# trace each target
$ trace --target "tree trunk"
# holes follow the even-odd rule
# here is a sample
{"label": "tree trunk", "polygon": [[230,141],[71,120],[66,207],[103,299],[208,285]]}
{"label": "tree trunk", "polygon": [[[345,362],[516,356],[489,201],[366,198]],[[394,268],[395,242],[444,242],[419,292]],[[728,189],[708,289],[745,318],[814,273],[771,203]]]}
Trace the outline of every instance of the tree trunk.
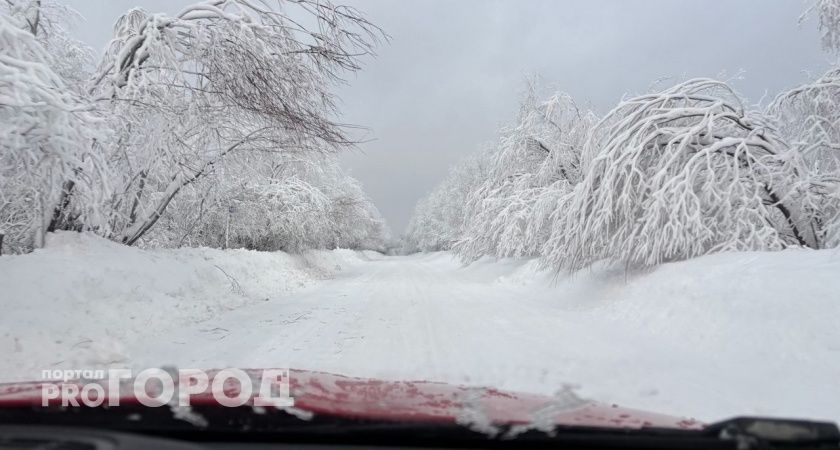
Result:
{"label": "tree trunk", "polygon": [[174,176],[164,192],[163,198],[159,201],[156,208],[140,222],[134,224],[123,232],[120,240],[127,245],[131,246],[153,227],[163,214],[172,200],[182,188],[198,179],[204,175],[219,161],[232,151],[244,143],[256,133],[264,130],[265,128],[253,131],[244,138],[224,149],[217,157],[205,163],[199,170],[188,176],[182,174],[178,174]]}
{"label": "tree trunk", "polygon": [[72,193],[74,189],[75,185],[74,181],[69,180],[64,183],[62,188],[61,197],[58,204],[53,211],[52,217],[47,228],[47,232],[53,232],[57,229],[68,229],[64,226],[61,226],[61,222],[67,220],[67,211],[69,207]]}
{"label": "tree trunk", "polygon": [[[40,22],[41,8],[41,0],[35,0],[30,6],[30,8],[34,8],[34,11],[32,15],[27,14],[26,19],[30,29],[31,35],[37,36]],[[28,14],[31,11],[27,11]]]}

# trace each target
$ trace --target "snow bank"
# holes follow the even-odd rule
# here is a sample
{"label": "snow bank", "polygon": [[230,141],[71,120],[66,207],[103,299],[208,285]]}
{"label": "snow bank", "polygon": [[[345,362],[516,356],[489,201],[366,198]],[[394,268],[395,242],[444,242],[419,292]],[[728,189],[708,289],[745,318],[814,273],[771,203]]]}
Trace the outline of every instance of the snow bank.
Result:
{"label": "snow bank", "polygon": [[813,250],[794,249],[778,252],[753,252],[717,254],[664,265],[646,272],[629,273],[621,268],[600,265],[574,275],[555,276],[538,270],[536,261],[525,262],[493,282],[518,293],[521,303],[541,310],[555,320],[558,330],[552,334],[558,345],[565,345],[564,359],[556,364],[562,377],[581,386],[581,392],[586,396],[671,414],[692,414],[709,421],[736,414],[795,416],[840,420],[840,254],[837,250]]}
{"label": "snow bank", "polygon": [[307,287],[371,256],[347,250],[309,252],[303,255],[203,248],[189,248],[173,250],[145,250],[127,247],[92,235],[75,233],[58,233],[50,236],[46,247],[31,254],[0,257],[0,381],[38,378],[42,369],[99,367],[124,364],[133,358],[123,345],[180,327],[197,324],[243,306],[264,302],[282,302],[284,295]]}

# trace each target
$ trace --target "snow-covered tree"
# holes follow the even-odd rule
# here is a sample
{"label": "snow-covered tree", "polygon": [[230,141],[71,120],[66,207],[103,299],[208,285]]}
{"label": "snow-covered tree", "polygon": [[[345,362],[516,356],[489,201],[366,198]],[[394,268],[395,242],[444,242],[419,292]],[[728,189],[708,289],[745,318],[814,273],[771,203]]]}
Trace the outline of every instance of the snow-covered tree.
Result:
{"label": "snow-covered tree", "polygon": [[816,13],[818,17],[822,43],[823,48],[827,51],[834,53],[840,52],[840,0],[816,0],[811,5],[800,17],[800,23],[804,22],[811,14]]}
{"label": "snow-covered tree", "polygon": [[107,191],[105,166],[99,155],[91,151],[100,124],[91,112],[91,105],[73,90],[55,67],[61,67],[61,60],[45,48],[43,36],[45,25],[51,21],[42,11],[40,1],[8,2],[6,11],[0,10],[0,234],[6,234],[4,245],[13,252],[22,252],[43,245],[44,234],[63,222],[76,224],[101,221],[101,212],[98,208]]}
{"label": "snow-covered tree", "polygon": [[[465,208],[449,214],[446,200],[458,180],[449,178],[418,204],[406,235],[407,250],[454,249],[467,263],[486,255],[501,257],[541,256],[543,264],[556,270],[577,270],[603,259],[640,267],[726,250],[774,250],[792,246],[820,248],[840,246],[840,70],[833,69],[818,79],[779,95],[766,111],[750,111],[726,83],[708,79],[692,79],[666,90],[623,101],[599,122],[593,114],[581,112],[568,96],[558,95],[539,103],[532,89],[523,104],[516,125],[503,129],[498,143],[488,154],[485,176],[467,190]],[[816,0],[801,19],[816,11],[826,51],[840,52],[840,0]]]}
{"label": "snow-covered tree", "polygon": [[325,184],[324,189],[330,199],[329,222],[333,231],[326,248],[339,248],[362,249],[381,251],[385,250],[385,244],[390,238],[390,231],[387,226],[379,211],[364,191],[359,181],[352,177],[343,174],[336,164],[332,168],[334,174],[331,178],[334,182]]}
{"label": "snow-covered tree", "polygon": [[72,8],[50,0],[5,0],[0,6],[8,16],[14,18],[21,27],[29,31],[50,56],[50,65],[53,71],[63,80],[66,87],[71,89],[78,95],[83,91],[84,85],[91,75],[95,62],[94,53],[90,47],[71,36],[70,28],[77,25],[82,19],[80,14]]}
{"label": "snow-covered tree", "polygon": [[483,152],[456,166],[442,183],[418,203],[406,233],[404,251],[430,251],[454,249],[465,261],[471,261],[486,255],[519,257],[538,254],[549,234],[547,225],[557,196],[565,193],[580,180],[580,161],[582,148],[589,130],[597,119],[592,112],[581,109],[569,95],[558,92],[541,101],[535,83],[529,83],[517,119],[512,125],[502,128],[498,140]]}
{"label": "snow-covered tree", "polygon": [[587,144],[587,153],[593,156],[582,161],[584,176],[579,186],[555,206],[557,213],[552,235],[542,255],[548,264],[556,268],[579,269],[601,259],[620,261],[633,266],[647,266],[724,250],[773,250],[792,245],[818,247],[814,225],[800,207],[796,186],[806,167],[762,115],[745,110],[739,98],[725,83],[707,79],[693,79],[659,93],[645,95],[622,102],[599,123]]}
{"label": "snow-covered tree", "polygon": [[[189,6],[175,16],[148,13],[138,9],[131,10],[117,22],[114,37],[92,83],[91,93],[108,112],[115,137],[103,145],[122,178],[115,181],[118,194],[113,200],[109,225],[115,239],[132,245],[153,227],[183,189],[214,172],[223,160],[242,153],[261,154],[270,159],[273,154],[287,152],[330,152],[352,143],[340,125],[331,119],[335,112],[332,88],[343,72],[359,70],[361,57],[372,52],[379,30],[351,8],[310,0],[280,2],[275,10],[268,3],[243,0],[210,0]],[[291,18],[287,7],[307,16],[315,24],[314,32]]]}
{"label": "snow-covered tree", "polygon": [[518,257],[538,255],[549,234],[548,224],[557,196],[567,193],[580,179],[581,151],[589,130],[596,119],[593,113],[580,109],[571,97],[563,93],[556,93],[544,101],[539,101],[532,86],[521,108],[517,124],[502,130],[498,145],[491,157],[489,174],[468,197],[465,230],[456,247],[457,252],[468,262],[484,255],[493,255],[499,257]]}
{"label": "snow-covered tree", "polygon": [[780,94],[767,108],[767,112],[775,117],[782,134],[800,154],[807,166],[807,170],[803,175],[798,187],[802,193],[800,197],[804,210],[811,215],[813,221],[817,226],[822,246],[833,247],[840,244],[840,68],[830,70],[818,79]]}
{"label": "snow-covered tree", "polygon": [[487,177],[489,168],[487,162],[489,155],[485,150],[469,157],[452,168],[445,179],[431,192],[417,203],[403,239],[402,251],[408,253],[420,251],[424,252],[450,250],[456,242],[463,237],[466,218],[464,208],[471,193],[475,191]]}
{"label": "snow-covered tree", "polygon": [[[97,70],[92,71],[90,50],[66,34],[66,19],[76,17],[74,11],[47,0],[7,0],[1,4],[0,127],[0,234],[6,234],[6,248],[24,252],[43,241],[43,234],[54,229],[91,230],[129,245],[144,240],[146,245],[204,245],[296,250],[309,247],[378,246],[387,233],[380,216],[357,182],[340,171],[333,153],[354,143],[336,117],[333,89],[344,73],[359,71],[362,57],[372,54],[381,32],[354,9],[319,0],[260,1],[240,0],[207,0],[193,4],[174,16],[131,9],[115,23],[115,34]],[[241,212],[231,224],[232,210]],[[160,220],[164,225],[150,234]]]}
{"label": "snow-covered tree", "polygon": [[379,249],[388,233],[378,213],[357,182],[343,173],[332,155],[315,155],[306,159],[287,155],[285,159],[276,158],[273,165],[266,165],[263,158],[239,158],[227,160],[211,175],[189,186],[174,200],[169,210],[143,241],[148,245],[169,247],[204,246],[225,248],[238,247],[260,250],[279,250],[295,252],[312,248],[346,248]]}

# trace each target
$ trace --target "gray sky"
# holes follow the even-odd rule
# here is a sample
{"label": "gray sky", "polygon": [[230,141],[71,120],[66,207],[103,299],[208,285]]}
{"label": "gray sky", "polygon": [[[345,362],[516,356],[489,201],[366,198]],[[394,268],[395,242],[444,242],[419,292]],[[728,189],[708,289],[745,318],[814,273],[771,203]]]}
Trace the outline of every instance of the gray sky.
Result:
{"label": "gray sky", "polygon": [[[494,138],[497,127],[514,116],[526,76],[539,75],[546,85],[568,92],[581,103],[590,103],[600,114],[609,110],[623,95],[644,92],[658,79],[743,74],[733,85],[751,101],[758,101],[766,93],[773,95],[827,69],[829,58],[821,50],[814,20],[799,28],[797,20],[807,3],[798,0],[396,0],[335,0],[356,6],[393,37],[339,93],[346,122],[370,127],[372,140],[341,159],[345,168],[362,182],[396,234],[403,232],[416,201],[439,182],[452,164]],[[99,50],[109,39],[113,20],[126,9],[139,5],[150,11],[176,12],[191,0],[65,0],[88,20],[75,31],[78,37]]]}

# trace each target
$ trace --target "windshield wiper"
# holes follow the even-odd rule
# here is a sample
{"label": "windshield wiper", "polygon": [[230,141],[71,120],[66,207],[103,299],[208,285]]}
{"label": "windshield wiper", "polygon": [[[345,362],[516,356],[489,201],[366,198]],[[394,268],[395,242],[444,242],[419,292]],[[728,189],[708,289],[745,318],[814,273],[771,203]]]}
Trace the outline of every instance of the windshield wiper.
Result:
{"label": "windshield wiper", "polygon": [[840,448],[840,430],[835,423],[814,421],[749,417],[740,417],[712,424],[702,430],[705,434],[716,435],[721,439],[737,442],[739,449],[747,449],[760,448],[767,443],[786,448]]}

